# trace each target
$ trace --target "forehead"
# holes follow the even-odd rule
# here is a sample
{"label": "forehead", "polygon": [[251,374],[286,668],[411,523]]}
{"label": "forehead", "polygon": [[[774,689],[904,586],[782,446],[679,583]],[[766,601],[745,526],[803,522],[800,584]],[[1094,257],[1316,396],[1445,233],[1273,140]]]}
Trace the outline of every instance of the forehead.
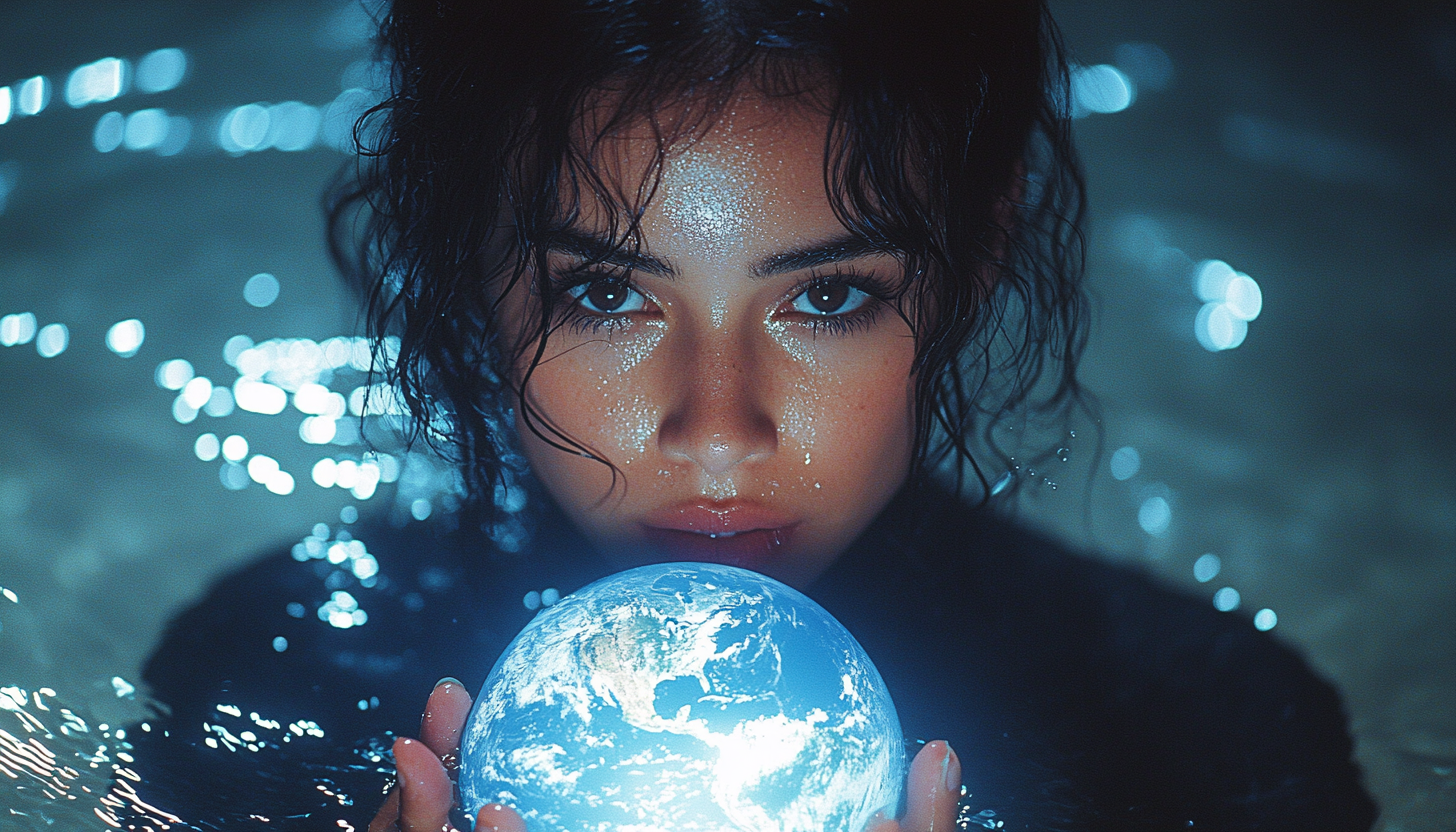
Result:
{"label": "forehead", "polygon": [[642,212],[641,231],[650,245],[661,246],[671,237],[706,256],[721,256],[767,239],[819,227],[821,234],[841,227],[828,203],[824,181],[824,158],[828,114],[802,96],[769,96],[749,87],[711,109],[702,101],[675,102],[622,122],[621,127],[602,134],[590,157],[598,179],[596,199],[581,199],[579,222],[601,232],[607,202],[614,211]]}

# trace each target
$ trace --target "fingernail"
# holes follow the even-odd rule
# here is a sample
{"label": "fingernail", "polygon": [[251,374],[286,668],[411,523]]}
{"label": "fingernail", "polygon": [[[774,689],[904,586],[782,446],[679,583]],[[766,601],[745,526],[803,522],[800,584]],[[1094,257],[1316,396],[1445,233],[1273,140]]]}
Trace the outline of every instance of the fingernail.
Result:
{"label": "fingernail", "polygon": [[446,676],[437,681],[434,687],[437,688],[447,684],[452,684],[463,687],[463,684],[457,679],[451,676]]}
{"label": "fingernail", "polygon": [[947,792],[959,793],[961,782],[961,766],[957,756],[952,748],[947,743],[947,753],[943,765],[944,784]]}

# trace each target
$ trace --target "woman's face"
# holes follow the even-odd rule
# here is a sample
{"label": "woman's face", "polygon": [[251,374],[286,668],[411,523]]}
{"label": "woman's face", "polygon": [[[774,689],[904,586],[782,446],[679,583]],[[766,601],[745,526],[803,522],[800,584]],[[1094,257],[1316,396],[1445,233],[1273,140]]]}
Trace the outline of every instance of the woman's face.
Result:
{"label": "woman's face", "polygon": [[[854,240],[832,212],[822,176],[827,117],[791,101],[746,94],[736,98],[707,132],[669,147],[640,225],[641,252],[625,250],[601,265],[583,267],[590,256],[608,248],[601,214],[584,198],[579,223],[551,247],[550,264],[564,316],[527,385],[528,401],[539,417],[621,471],[616,487],[607,465],[551,447],[517,420],[533,471],[580,530],[620,567],[681,559],[741,565],[803,587],[829,566],[885,505],[907,476],[913,445],[913,332],[883,298],[902,276],[898,259]],[[620,192],[632,193],[649,172],[659,146],[646,123],[608,139],[597,158],[598,171]],[[528,315],[527,290],[518,287],[504,301],[505,315]],[[518,382],[534,350],[527,349],[517,369]]]}

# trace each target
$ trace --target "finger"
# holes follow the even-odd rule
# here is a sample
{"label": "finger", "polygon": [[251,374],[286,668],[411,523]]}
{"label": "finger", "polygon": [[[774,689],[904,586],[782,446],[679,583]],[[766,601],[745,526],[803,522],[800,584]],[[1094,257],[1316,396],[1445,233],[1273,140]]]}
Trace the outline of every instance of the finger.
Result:
{"label": "finger", "polygon": [[899,832],[900,826],[895,820],[886,816],[883,811],[875,814],[866,825],[865,832]]}
{"label": "finger", "polygon": [[470,711],[472,701],[464,686],[455,678],[447,677],[438,682],[430,694],[421,723],[420,738],[441,759],[449,757],[452,764],[458,750],[460,736]]}
{"label": "finger", "polygon": [[492,803],[484,806],[478,811],[475,832],[525,832],[526,827],[522,818],[512,808],[496,803]]}
{"label": "finger", "polygon": [[393,746],[400,793],[400,814],[398,824],[400,832],[438,832],[450,828],[448,818],[453,800],[453,786],[440,760],[429,747],[417,740],[403,738],[396,741]]}
{"label": "finger", "polygon": [[907,813],[900,826],[906,832],[948,832],[954,824],[960,792],[961,767],[958,758],[946,742],[938,740],[927,744],[916,756],[912,764],[907,786],[908,794]]}
{"label": "finger", "polygon": [[397,786],[390,790],[386,800],[368,827],[368,832],[398,832],[398,827],[400,794],[400,790]]}

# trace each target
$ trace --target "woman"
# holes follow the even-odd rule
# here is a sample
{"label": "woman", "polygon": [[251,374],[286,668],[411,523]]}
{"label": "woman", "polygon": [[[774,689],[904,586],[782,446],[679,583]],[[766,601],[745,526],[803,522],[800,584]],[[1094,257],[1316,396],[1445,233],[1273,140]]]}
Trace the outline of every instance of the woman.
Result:
{"label": "woman", "polygon": [[[203,605],[175,625],[147,677],[181,722],[204,714],[218,691],[253,702],[297,689],[347,737],[405,729],[397,714],[425,674],[460,673],[431,692],[418,739],[394,742],[398,779],[370,829],[441,830],[456,811],[449,772],[473,687],[528,614],[518,603],[525,587],[572,589],[612,571],[651,561],[694,559],[748,566],[803,589],[849,626],[883,672],[910,736],[950,738],[923,747],[910,770],[905,813],[881,829],[942,830],[953,822],[963,779],[979,821],[1014,828],[1368,828],[1372,821],[1335,693],[1266,635],[1129,573],[1070,555],[942,489],[935,470],[974,471],[982,504],[992,492],[976,442],[1009,414],[1062,413],[1078,394],[1073,372],[1082,340],[1079,240],[1080,190],[1061,100],[1066,67],[1041,3],[861,2],[400,2],[381,30],[394,70],[393,95],[359,126],[370,164],[334,210],[336,253],[368,293],[375,332],[401,338],[392,374],[424,437],[456,455],[474,504],[460,530],[439,543],[420,531],[370,533],[390,587],[369,590],[370,622],[352,642],[312,620],[264,624]],[[263,610],[310,592],[304,566],[279,557],[224,585],[249,588]],[[536,535],[516,556],[502,499],[519,480],[531,484]],[[523,829],[511,808],[484,807],[479,828]],[[284,631],[289,649],[271,656],[261,647],[267,628]],[[389,705],[348,711],[364,684]]]}

